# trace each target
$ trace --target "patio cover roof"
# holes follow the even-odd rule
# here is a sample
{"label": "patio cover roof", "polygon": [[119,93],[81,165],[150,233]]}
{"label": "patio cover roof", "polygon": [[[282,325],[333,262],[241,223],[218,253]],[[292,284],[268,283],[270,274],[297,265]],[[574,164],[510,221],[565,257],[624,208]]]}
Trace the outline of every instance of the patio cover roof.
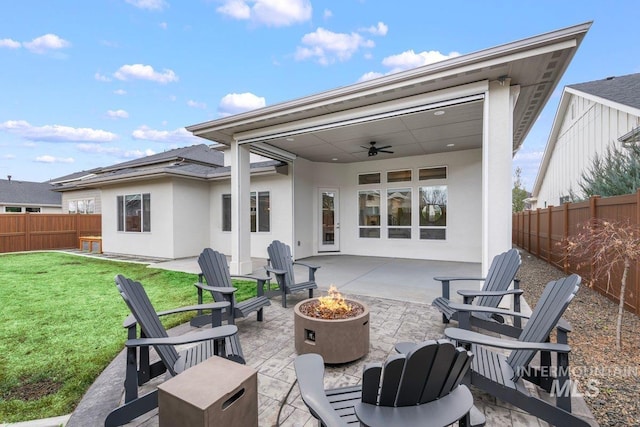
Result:
{"label": "patio cover roof", "polygon": [[385,158],[400,157],[482,147],[483,102],[487,81],[508,81],[521,87],[513,118],[513,152],[517,151],[558,83],[590,26],[591,21],[573,26],[398,73],[247,112],[186,127],[196,136],[229,146],[234,140],[241,144],[251,144],[251,151],[284,160],[291,160],[298,156],[314,161],[346,163],[384,157],[368,157],[365,147],[374,140],[380,145],[392,145],[393,154],[384,154]]}

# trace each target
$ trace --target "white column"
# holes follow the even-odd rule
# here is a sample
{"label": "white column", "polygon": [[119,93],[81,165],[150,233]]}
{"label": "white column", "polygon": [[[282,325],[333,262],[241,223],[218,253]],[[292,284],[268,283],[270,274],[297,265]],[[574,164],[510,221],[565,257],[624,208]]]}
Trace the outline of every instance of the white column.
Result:
{"label": "white column", "polygon": [[251,250],[250,219],[250,153],[248,147],[240,145],[233,141],[231,145],[231,220],[232,232],[230,273],[239,275],[252,273]]}
{"label": "white column", "polygon": [[482,179],[482,269],[485,275],[494,256],[511,248],[512,232],[512,173],[513,129],[513,113],[519,90],[518,86],[510,87],[510,78],[500,81],[490,81],[484,104]]}

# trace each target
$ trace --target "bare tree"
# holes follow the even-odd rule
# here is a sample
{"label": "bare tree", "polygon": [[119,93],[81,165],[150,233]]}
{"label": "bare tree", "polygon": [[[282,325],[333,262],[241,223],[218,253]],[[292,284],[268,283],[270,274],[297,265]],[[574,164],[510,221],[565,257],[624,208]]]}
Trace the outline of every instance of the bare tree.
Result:
{"label": "bare tree", "polygon": [[625,293],[629,270],[634,263],[640,261],[640,226],[629,221],[611,221],[604,219],[594,219],[579,225],[580,232],[574,236],[568,237],[565,242],[567,253],[567,263],[571,259],[578,259],[577,267],[582,267],[588,264],[592,265],[591,280],[591,287],[594,280],[607,280],[607,290],[610,290],[612,272],[616,267],[623,266],[623,271],[620,286],[618,314],[616,328],[616,347],[619,351],[621,347],[621,335],[622,319],[624,311]]}

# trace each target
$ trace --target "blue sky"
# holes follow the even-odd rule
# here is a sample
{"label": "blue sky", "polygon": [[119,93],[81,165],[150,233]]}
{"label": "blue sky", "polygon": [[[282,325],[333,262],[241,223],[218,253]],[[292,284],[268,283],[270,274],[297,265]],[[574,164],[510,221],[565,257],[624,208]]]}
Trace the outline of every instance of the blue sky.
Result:
{"label": "blue sky", "polygon": [[45,1],[22,0],[3,3],[0,9],[0,177],[29,181],[43,181],[78,171],[112,164],[172,148],[203,142],[184,131],[185,126],[347,85],[365,79],[486,48],[591,20],[593,24],[560,84],[515,158],[514,165],[522,167],[525,187],[531,189],[564,85],[640,72],[640,45],[637,30],[640,1],[450,1],[446,2],[366,0],[139,0]]}

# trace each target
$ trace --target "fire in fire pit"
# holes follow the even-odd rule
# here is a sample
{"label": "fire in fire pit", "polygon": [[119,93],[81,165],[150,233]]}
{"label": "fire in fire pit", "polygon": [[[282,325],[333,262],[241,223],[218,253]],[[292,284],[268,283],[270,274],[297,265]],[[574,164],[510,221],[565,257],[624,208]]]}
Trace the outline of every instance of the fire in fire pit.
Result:
{"label": "fire in fire pit", "polygon": [[311,353],[317,353],[322,355],[325,363],[346,363],[360,358],[367,354],[369,349],[369,310],[363,303],[345,298],[331,285],[328,296],[299,302],[294,308],[295,338],[295,347],[298,354]]}
{"label": "fire in fire pit", "polygon": [[315,300],[308,301],[300,307],[300,311],[307,316],[322,319],[344,319],[351,318],[363,313],[364,307],[359,303],[346,300],[338,291],[336,287],[332,285],[329,289],[327,296],[319,297]]}

